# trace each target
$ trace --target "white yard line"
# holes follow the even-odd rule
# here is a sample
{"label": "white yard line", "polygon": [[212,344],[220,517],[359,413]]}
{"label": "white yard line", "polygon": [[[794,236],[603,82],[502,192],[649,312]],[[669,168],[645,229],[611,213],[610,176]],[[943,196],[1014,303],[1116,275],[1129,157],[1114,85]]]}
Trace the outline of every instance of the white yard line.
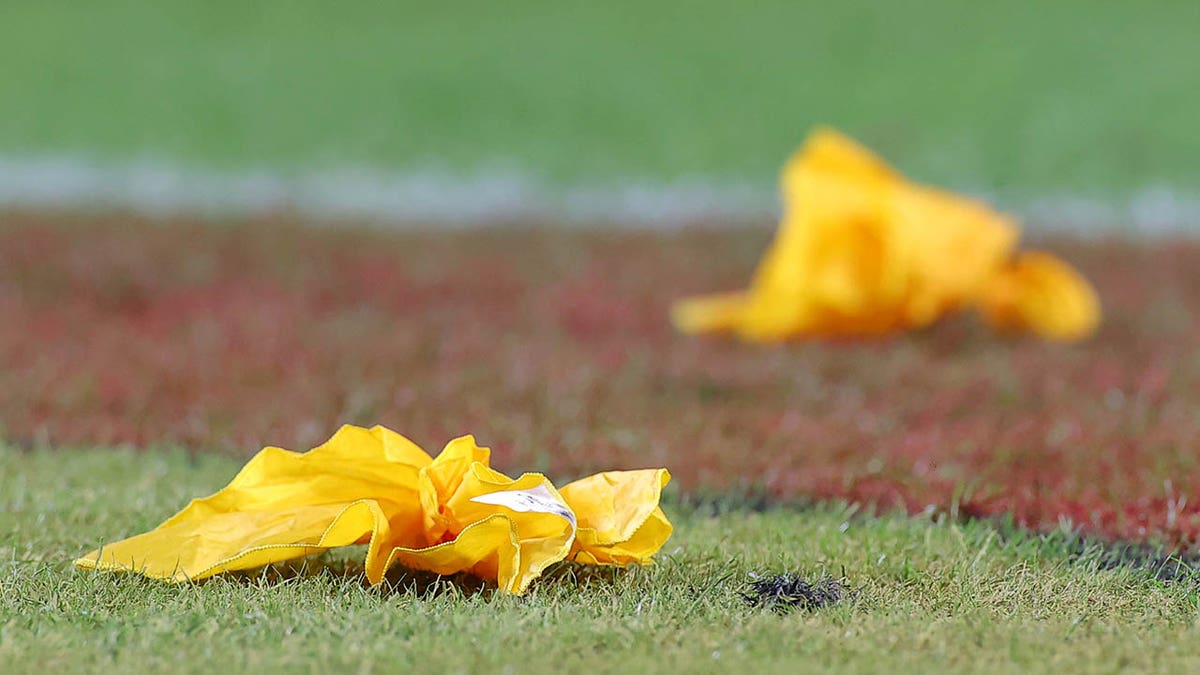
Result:
{"label": "white yard line", "polygon": [[[444,171],[382,171],[350,168],[304,171],[241,170],[224,172],[183,167],[161,162],[106,163],[67,156],[0,157],[0,209],[107,209],[152,215],[261,216],[284,212],[312,220],[368,222],[382,226],[474,227],[491,224],[538,223],[601,224],[666,230],[692,224],[716,225],[770,222],[779,211],[774,185],[734,184],[701,178],[664,182],[600,183],[559,188],[514,171],[477,172],[466,176]],[[1200,195],[1181,195],[1166,189],[1149,189],[1123,200],[1106,200],[1054,195],[1013,204],[993,199],[1000,207],[1021,217],[1033,231],[1119,232],[1151,235],[1183,233],[1200,234]]]}

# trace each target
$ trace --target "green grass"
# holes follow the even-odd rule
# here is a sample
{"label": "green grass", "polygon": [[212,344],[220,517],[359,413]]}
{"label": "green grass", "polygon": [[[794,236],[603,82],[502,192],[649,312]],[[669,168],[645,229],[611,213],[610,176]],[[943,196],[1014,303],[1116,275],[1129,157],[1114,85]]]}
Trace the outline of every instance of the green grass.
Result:
{"label": "green grass", "polygon": [[[1094,556],[1072,561],[1065,537],[1002,536],[984,523],[957,524],[862,514],[841,506],[757,513],[736,510],[717,515],[675,504],[669,508],[679,528],[655,567],[608,573],[559,566],[524,599],[474,592],[444,581],[417,592],[403,582],[391,591],[364,587],[350,555],[332,557],[298,575],[267,574],[177,587],[126,576],[76,572],[67,561],[95,544],[151,527],[187,500],[221,486],[238,467],[228,458],[173,452],[141,454],[118,450],[0,452],[0,672],[115,669],[121,671],[398,672],[411,667],[434,672],[618,672],[704,672],[718,669],[751,672],[913,672],[930,670],[1007,672],[1193,670],[1200,666],[1197,594],[1193,583],[1164,584],[1134,570],[1097,571]],[[739,597],[749,572],[843,573],[856,599],[825,610],[781,615],[744,606]]]}
{"label": "green grass", "polygon": [[0,153],[79,152],[117,158],[143,153],[196,164],[298,166],[338,164],[467,169],[508,164],[557,181],[700,174],[768,181],[811,124],[825,121],[859,136],[922,179],[960,187],[1039,194],[1058,191],[1124,192],[1146,185],[1200,187],[1200,137],[1193,129],[1200,112],[1200,88],[1193,86],[1200,6],[1190,0],[1133,3],[1063,0],[1058,2],[968,3],[940,0],[881,9],[879,3],[772,0],[749,7],[727,2],[564,2],[354,3],[271,0],[250,4],[228,0],[82,3],[59,0],[13,0],[0,13]]}

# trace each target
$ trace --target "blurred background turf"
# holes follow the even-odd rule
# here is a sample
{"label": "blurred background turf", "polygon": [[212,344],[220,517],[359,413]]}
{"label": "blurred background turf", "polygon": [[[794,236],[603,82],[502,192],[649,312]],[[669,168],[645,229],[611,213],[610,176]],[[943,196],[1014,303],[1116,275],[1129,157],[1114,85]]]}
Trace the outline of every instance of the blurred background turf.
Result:
{"label": "blurred background turf", "polygon": [[1136,3],[1081,0],[1000,3],[945,0],[908,3],[802,1],[558,2],[461,0],[453,3],[187,0],[133,1],[5,0],[0,12],[0,156],[67,154],[118,160],[144,156],[197,166],[302,168],[353,165],[390,169],[433,168],[470,172],[500,167],[524,171],[552,183],[694,176],[766,183],[813,123],[829,123],[856,135],[921,180],[1018,196],[1070,193],[1109,197],[1156,185],[1192,193],[1200,186],[1200,2],[1185,0]]}

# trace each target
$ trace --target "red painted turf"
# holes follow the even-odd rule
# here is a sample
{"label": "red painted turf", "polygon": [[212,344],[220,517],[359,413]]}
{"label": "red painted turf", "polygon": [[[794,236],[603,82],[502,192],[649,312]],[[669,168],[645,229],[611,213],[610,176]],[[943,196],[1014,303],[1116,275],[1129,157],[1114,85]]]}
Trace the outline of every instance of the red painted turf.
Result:
{"label": "red painted turf", "polygon": [[767,348],[676,335],[666,323],[666,308],[676,296],[743,286],[769,231],[592,234],[559,232],[381,233],[306,230],[271,222],[230,228],[121,219],[72,221],[13,215],[0,219],[0,420],[4,435],[18,444],[177,443],[247,455],[268,443],[302,450],[326,438],[340,422],[388,424],[432,450],[456,434],[471,432],[494,449],[500,468],[546,470],[561,479],[613,467],[669,466],[683,489],[764,489],[777,498],[843,498],[920,511],[931,506],[976,515],[1011,513],[1023,525],[1046,529],[1068,522],[1092,534],[1191,545],[1200,537],[1200,435],[1200,243],[1053,240],[1046,245],[1079,265],[1099,286],[1109,316],[1098,338],[1077,348],[996,337],[967,316],[922,333],[871,343],[813,343]]}

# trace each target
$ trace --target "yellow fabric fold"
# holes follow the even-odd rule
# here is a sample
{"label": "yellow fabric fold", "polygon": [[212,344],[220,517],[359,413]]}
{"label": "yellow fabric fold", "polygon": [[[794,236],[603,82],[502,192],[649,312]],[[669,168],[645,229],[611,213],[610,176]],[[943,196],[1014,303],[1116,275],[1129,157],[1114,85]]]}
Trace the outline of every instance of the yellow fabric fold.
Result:
{"label": "yellow fabric fold", "polygon": [[589,488],[572,488],[579,505],[573,508],[544,475],[529,472],[514,480],[489,467],[490,452],[468,435],[451,441],[435,459],[404,437],[382,427],[367,429],[346,425],[326,443],[304,454],[268,447],[253,457],[226,487],[210,497],[195,500],[155,529],[99,548],[76,560],[79,568],[139,573],[152,578],[178,582],[295,559],[341,546],[367,544],[365,571],[370,583],[379,583],[393,563],[446,575],[466,571],[494,581],[505,592],[520,594],[550,565],[571,555],[581,521],[590,546],[626,546],[616,553],[576,559],[597,564],[647,563],[670,534],[670,525],[657,506],[668,475],[661,469],[656,486],[625,491],[623,499],[646,501],[621,507],[637,522],[610,542],[595,543],[593,523],[613,522],[609,483],[602,481]]}
{"label": "yellow fabric fold", "polygon": [[647,561],[672,534],[672,526],[658,506],[662,490],[671,479],[667,469],[648,470],[603,472],[568,484],[561,491],[562,497],[579,517],[575,541],[571,553],[571,558],[582,563],[623,565]]}
{"label": "yellow fabric fold", "polygon": [[1037,284],[1008,284],[1011,292],[1031,294],[999,300],[997,277],[1009,274],[1020,228],[1012,220],[975,201],[909,181],[869,151],[833,129],[817,129],[785,166],[781,181],[785,209],[776,237],[755,271],[749,290],[683,299],[671,308],[672,323],[683,333],[733,332],[750,341],[765,342],[816,336],[868,336],[927,326],[948,313],[996,299],[989,307],[993,317],[1021,313],[1025,321],[996,319],[1005,325],[1063,339],[1080,339],[1092,333],[1100,315],[1087,315],[1084,295],[1095,295],[1084,279],[1071,269],[1073,287],[1053,294]]}
{"label": "yellow fabric fold", "polygon": [[980,310],[988,324],[999,330],[1030,331],[1048,339],[1064,341],[1078,340],[1092,334],[1098,327],[1101,313],[1099,301],[1093,289],[1083,277],[1066,263],[1052,255],[1037,250],[1019,254],[999,271],[990,281],[981,298]]}

